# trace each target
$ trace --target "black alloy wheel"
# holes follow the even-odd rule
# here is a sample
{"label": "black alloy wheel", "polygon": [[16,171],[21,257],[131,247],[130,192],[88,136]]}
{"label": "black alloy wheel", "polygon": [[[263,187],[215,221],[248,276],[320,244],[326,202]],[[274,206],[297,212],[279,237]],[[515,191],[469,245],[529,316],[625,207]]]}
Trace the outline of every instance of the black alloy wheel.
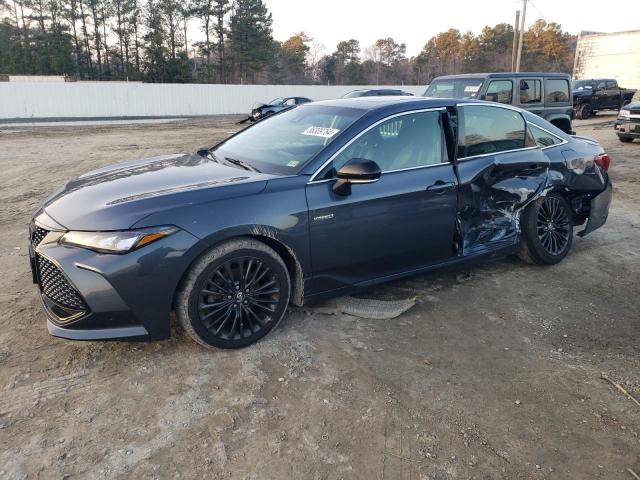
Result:
{"label": "black alloy wheel", "polygon": [[213,336],[222,340],[239,340],[248,338],[256,334],[269,323],[273,321],[276,307],[280,302],[281,290],[273,271],[264,263],[255,257],[245,256],[227,260],[210,273],[203,283],[199,295],[198,315],[201,322]]}
{"label": "black alloy wheel", "polygon": [[544,249],[551,255],[555,256],[561,254],[566,248],[569,242],[571,232],[570,221],[568,214],[558,198],[554,196],[549,196],[544,199],[544,201],[538,210],[537,221],[537,231],[540,242]]}
{"label": "black alloy wheel", "polygon": [[289,301],[291,287],[288,269],[281,258],[272,248],[257,240],[241,237],[218,245],[205,252],[193,265],[181,283],[175,299],[176,314],[184,330],[197,342],[205,347],[228,348],[240,348],[255,343],[275,328],[285,315]]}

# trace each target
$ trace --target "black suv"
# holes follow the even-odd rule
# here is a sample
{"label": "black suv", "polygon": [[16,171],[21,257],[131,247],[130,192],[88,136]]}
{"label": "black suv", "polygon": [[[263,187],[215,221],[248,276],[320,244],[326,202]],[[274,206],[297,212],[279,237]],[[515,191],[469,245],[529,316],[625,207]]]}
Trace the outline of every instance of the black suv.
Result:
{"label": "black suv", "polygon": [[527,72],[505,72],[503,73],[484,73],[441,76],[434,79],[428,87],[424,95],[428,97],[470,99],[478,99],[513,105],[527,110],[540,116],[565,132],[572,134],[572,127],[573,109],[571,91],[571,80],[569,74],[555,73]]}

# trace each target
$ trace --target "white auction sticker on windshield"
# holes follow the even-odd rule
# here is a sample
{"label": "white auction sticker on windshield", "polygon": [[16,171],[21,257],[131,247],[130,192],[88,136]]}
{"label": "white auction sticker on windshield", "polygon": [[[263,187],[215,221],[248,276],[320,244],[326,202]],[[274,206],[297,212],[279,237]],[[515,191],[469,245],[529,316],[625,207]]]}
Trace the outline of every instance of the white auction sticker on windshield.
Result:
{"label": "white auction sticker on windshield", "polygon": [[329,138],[333,136],[340,131],[339,129],[324,127],[311,126],[301,133],[304,135],[316,136],[318,137]]}
{"label": "white auction sticker on windshield", "polygon": [[476,85],[468,85],[464,88],[464,92],[477,93],[480,87],[481,86]]}

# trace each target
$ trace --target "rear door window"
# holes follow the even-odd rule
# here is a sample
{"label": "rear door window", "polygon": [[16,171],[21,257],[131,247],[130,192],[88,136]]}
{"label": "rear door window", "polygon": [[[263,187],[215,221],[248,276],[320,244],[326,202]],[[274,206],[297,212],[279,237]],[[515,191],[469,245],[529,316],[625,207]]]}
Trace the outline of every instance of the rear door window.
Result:
{"label": "rear door window", "polygon": [[501,103],[507,104],[511,104],[513,99],[513,85],[511,80],[494,80],[489,83],[485,96],[485,100]]}
{"label": "rear door window", "polygon": [[520,91],[520,104],[529,104],[540,103],[542,102],[541,81],[537,79],[521,79],[520,82],[519,93]]}
{"label": "rear door window", "polygon": [[567,103],[570,101],[569,90],[569,82],[564,79],[546,79],[545,84],[545,104],[563,103]]}
{"label": "rear door window", "polygon": [[476,105],[461,106],[462,120],[459,136],[458,157],[462,158],[480,155],[491,154],[525,148],[525,135],[526,127],[524,119],[519,112],[507,108]]}

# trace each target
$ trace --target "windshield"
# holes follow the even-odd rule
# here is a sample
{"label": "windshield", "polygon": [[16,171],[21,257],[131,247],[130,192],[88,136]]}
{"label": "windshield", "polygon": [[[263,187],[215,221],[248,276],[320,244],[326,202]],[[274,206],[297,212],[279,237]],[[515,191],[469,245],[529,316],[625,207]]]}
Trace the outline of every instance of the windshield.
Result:
{"label": "windshield", "polygon": [[573,90],[593,89],[593,85],[592,82],[584,81],[573,81],[572,86]]}
{"label": "windshield", "polygon": [[282,102],[283,104],[284,98],[282,97],[278,97],[278,98],[272,100],[267,104],[269,105],[274,105],[272,106],[280,105]]}
{"label": "windshield", "polygon": [[483,83],[483,78],[460,78],[458,79],[446,79],[436,80],[429,85],[424,95],[426,97],[470,99],[475,98]]}
{"label": "windshield", "polygon": [[341,98],[353,98],[365,96],[370,92],[367,90],[355,90],[353,91],[348,93],[342,96],[344,97]]}
{"label": "windshield", "polygon": [[340,107],[322,106],[311,104],[305,104],[282,112],[259,122],[213,148],[211,152],[218,161],[238,164],[243,163],[261,172],[283,175],[296,174],[304,165],[337,137],[339,133],[348,127],[364,114],[367,110]]}

